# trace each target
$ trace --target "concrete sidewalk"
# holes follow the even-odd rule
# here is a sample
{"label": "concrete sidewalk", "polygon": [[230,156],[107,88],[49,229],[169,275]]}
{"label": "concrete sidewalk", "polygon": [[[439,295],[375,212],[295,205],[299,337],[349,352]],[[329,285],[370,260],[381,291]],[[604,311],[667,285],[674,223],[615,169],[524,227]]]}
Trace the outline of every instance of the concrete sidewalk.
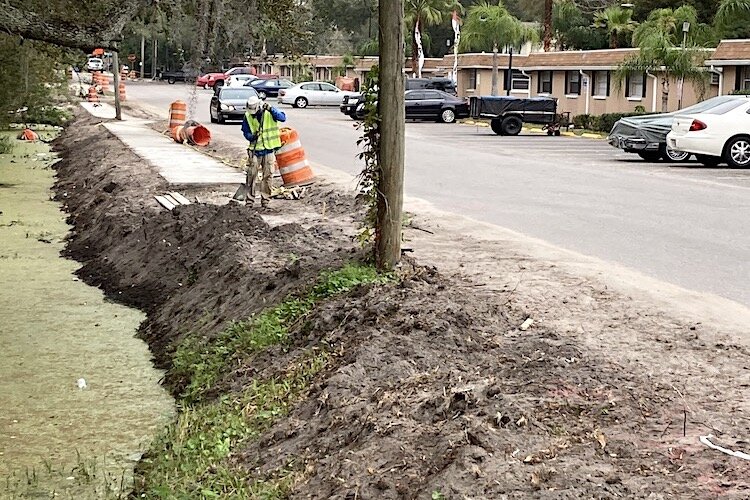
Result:
{"label": "concrete sidewalk", "polygon": [[[206,185],[227,184],[241,184],[245,182],[245,173],[180,144],[148,127],[149,121],[123,115],[123,121],[104,122],[104,126],[143,159],[156,167],[160,175],[173,185],[198,184]],[[104,119],[115,119],[115,107],[105,103],[98,104],[83,102],[81,106],[94,116]]]}

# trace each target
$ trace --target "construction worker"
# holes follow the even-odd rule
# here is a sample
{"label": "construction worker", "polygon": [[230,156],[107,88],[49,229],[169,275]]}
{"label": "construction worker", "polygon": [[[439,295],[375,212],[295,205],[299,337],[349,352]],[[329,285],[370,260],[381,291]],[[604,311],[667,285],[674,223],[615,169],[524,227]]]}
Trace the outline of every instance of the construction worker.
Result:
{"label": "construction worker", "polygon": [[260,185],[261,205],[266,208],[271,200],[272,179],[275,163],[275,151],[282,147],[278,123],[286,121],[286,117],[283,112],[263,102],[256,96],[250,96],[247,101],[246,113],[243,118],[242,131],[245,138],[249,141],[245,198],[245,204],[251,207],[254,203],[258,181],[258,171],[262,166],[262,178]]}

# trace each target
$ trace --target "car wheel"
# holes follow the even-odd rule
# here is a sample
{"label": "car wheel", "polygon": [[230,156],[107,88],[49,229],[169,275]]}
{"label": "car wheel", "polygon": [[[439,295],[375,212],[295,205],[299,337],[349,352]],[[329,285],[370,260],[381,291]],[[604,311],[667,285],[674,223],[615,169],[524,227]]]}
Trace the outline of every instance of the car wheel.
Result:
{"label": "car wheel", "polygon": [[263,91],[258,91],[257,93],[259,98],[262,100],[264,100],[267,98],[267,94]]}
{"label": "car wheel", "polygon": [[456,120],[455,114],[454,110],[450,109],[445,109],[441,112],[440,119],[443,123],[454,123]]}
{"label": "car wheel", "polygon": [[490,126],[493,132],[497,134],[498,135],[504,135],[502,128],[502,124],[501,120],[497,119],[493,119],[491,122]]}
{"label": "car wheel", "polygon": [[637,154],[644,160],[647,162],[658,162],[662,156],[661,152],[657,151],[639,151]]}
{"label": "car wheel", "polygon": [[167,81],[170,84],[175,84],[176,80],[174,77],[169,77]]}
{"label": "car wheel", "polygon": [[203,88],[206,89],[206,90],[211,88],[209,84],[207,83],[203,85]]}
{"label": "car wheel", "polygon": [[730,167],[739,168],[745,168],[750,167],[750,138],[746,137],[737,137],[729,140],[726,145],[725,148],[724,158]]}
{"label": "car wheel", "polygon": [[691,153],[681,151],[672,149],[665,144],[661,146],[662,156],[665,161],[678,162],[682,162],[686,161],[691,157]]}
{"label": "car wheel", "polygon": [[501,126],[502,130],[505,135],[510,135],[514,136],[519,134],[522,128],[523,122],[519,117],[515,116],[510,116],[502,120]]}
{"label": "car wheel", "polygon": [[224,83],[226,83],[222,80],[218,80],[214,83],[214,87],[220,87],[224,86]]}
{"label": "car wheel", "polygon": [[707,155],[700,155],[696,154],[695,156],[699,163],[703,164],[704,166],[712,168],[718,166],[722,159],[719,157]]}
{"label": "car wheel", "polygon": [[294,102],[295,107],[300,108],[305,108],[308,106],[308,102],[306,98],[302,97],[298,97]]}

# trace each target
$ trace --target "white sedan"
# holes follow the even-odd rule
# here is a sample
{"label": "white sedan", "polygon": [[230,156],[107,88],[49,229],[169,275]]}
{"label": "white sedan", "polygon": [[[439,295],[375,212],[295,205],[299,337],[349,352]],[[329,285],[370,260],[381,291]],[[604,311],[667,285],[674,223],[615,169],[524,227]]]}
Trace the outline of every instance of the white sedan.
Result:
{"label": "white sedan", "polygon": [[282,104],[288,104],[298,108],[305,108],[309,105],[323,105],[340,106],[345,96],[360,95],[356,92],[344,91],[327,82],[302,82],[287,89],[279,90],[278,102]]}
{"label": "white sedan", "polygon": [[242,87],[248,82],[257,79],[257,77],[253,75],[247,74],[232,74],[226,81],[225,85],[232,87]]}
{"label": "white sedan", "polygon": [[672,149],[695,154],[698,161],[707,166],[715,166],[724,161],[731,167],[740,168],[750,167],[750,96],[737,96],[737,99],[733,99],[710,109],[704,112],[684,115],[677,115],[674,119],[671,132],[667,136],[667,144]]}

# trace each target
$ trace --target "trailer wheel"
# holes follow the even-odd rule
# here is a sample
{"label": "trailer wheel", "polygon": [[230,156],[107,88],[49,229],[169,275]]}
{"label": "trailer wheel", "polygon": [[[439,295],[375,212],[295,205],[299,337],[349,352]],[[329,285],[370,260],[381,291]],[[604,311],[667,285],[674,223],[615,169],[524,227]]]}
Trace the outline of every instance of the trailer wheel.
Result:
{"label": "trailer wheel", "polygon": [[508,116],[502,121],[501,126],[502,132],[506,135],[510,135],[514,136],[519,134],[522,129],[523,122],[519,117],[515,116]]}
{"label": "trailer wheel", "polygon": [[502,121],[499,119],[493,119],[490,124],[492,131],[498,135],[504,135],[502,128]]}

